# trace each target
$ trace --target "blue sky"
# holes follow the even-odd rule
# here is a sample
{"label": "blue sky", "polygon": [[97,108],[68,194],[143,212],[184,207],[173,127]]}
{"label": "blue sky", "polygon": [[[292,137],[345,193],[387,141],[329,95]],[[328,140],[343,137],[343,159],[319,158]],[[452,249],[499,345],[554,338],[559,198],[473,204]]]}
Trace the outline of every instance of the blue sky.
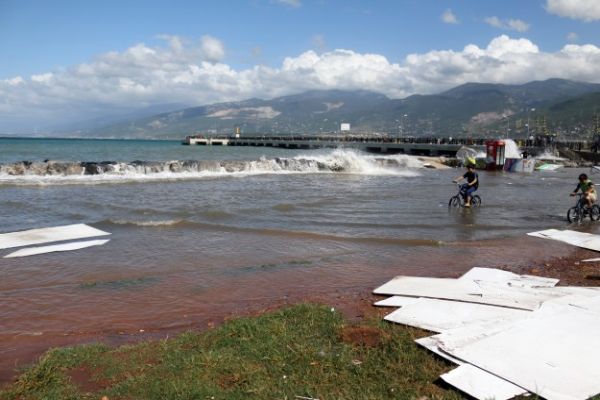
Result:
{"label": "blue sky", "polygon": [[268,98],[315,88],[368,89],[399,98],[416,93],[435,93],[468,81],[515,83],[554,77],[600,82],[600,0],[402,0],[376,1],[340,0],[134,1],[64,1],[0,0],[0,120],[8,121],[3,130],[15,128],[33,117],[42,121],[100,115],[120,107],[146,106],[163,102],[177,102],[194,105],[256,97]]}

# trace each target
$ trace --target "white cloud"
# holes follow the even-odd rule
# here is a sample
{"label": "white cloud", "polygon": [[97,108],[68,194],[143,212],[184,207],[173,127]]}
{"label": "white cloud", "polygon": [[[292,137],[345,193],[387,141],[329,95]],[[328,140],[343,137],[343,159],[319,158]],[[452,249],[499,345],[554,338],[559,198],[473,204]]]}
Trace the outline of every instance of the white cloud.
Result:
{"label": "white cloud", "polygon": [[275,2],[281,4],[292,7],[296,8],[301,6],[301,0],[275,0]]}
{"label": "white cloud", "polygon": [[[501,34],[484,47],[469,43],[461,50],[435,50],[407,55],[405,59],[394,62],[379,54],[361,53],[350,50],[338,49],[320,54],[312,50],[285,58],[280,66],[274,67],[259,65],[244,69],[236,69],[222,62],[215,62],[223,53],[207,51],[205,42],[187,42],[170,37],[164,47],[138,44],[122,52],[113,52],[102,55],[87,63],[26,78],[17,77],[0,81],[0,131],[5,130],[8,122],[25,126],[35,121],[39,124],[85,118],[127,108],[175,102],[193,105],[211,104],[216,102],[241,100],[253,97],[270,98],[315,89],[364,89],[383,93],[393,98],[402,98],[415,93],[426,94],[436,93],[467,82],[484,82],[514,84],[551,78],[561,78],[600,83],[597,67],[600,63],[600,48],[592,44],[582,45],[570,44],[556,52],[543,52],[529,39],[517,39]],[[222,48],[221,42],[212,37],[217,49]]]}
{"label": "white cloud", "polygon": [[524,21],[518,19],[514,19],[502,20],[495,16],[491,16],[493,17],[488,17],[483,20],[489,25],[497,28],[522,32],[529,30],[530,25]]}
{"label": "white cloud", "polygon": [[600,1],[596,0],[547,0],[546,5],[546,10],[550,13],[563,17],[567,17],[573,19],[583,20],[589,22],[591,21],[600,20]]}
{"label": "white cloud", "polygon": [[31,76],[31,80],[32,82],[43,83],[49,83],[52,78],[53,78],[53,74],[51,73],[43,73],[45,74],[33,75]]}
{"label": "white cloud", "polygon": [[12,78],[3,80],[5,83],[11,86],[16,86],[24,83],[26,81],[20,76],[19,76]]}
{"label": "white cloud", "polygon": [[201,38],[201,47],[204,57],[209,61],[217,62],[222,60],[224,58],[225,52],[222,42],[218,39],[208,35],[206,35]]}
{"label": "white cloud", "polygon": [[572,42],[576,42],[578,39],[578,34],[574,32],[569,32],[567,35],[567,41]]}
{"label": "white cloud", "polygon": [[326,47],[326,42],[325,37],[321,34],[317,34],[312,37],[311,41],[313,48],[319,52],[321,52],[325,51]]}
{"label": "white cloud", "polygon": [[520,32],[525,32],[529,29],[530,25],[524,21],[517,19],[509,19],[507,22],[507,26],[511,29]]}
{"label": "white cloud", "polygon": [[441,17],[442,21],[449,24],[458,24],[459,22],[456,16],[452,11],[451,9],[446,9],[448,10],[445,10]]}

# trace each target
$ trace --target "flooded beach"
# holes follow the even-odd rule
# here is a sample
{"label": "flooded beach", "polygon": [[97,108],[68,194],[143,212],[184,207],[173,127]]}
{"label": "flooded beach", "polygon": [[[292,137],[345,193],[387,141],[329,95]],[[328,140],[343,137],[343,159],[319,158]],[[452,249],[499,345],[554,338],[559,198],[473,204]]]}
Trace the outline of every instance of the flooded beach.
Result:
{"label": "flooded beach", "polygon": [[[94,248],[11,259],[0,259],[0,357],[0,377],[4,382],[12,377],[14,368],[31,361],[51,346],[101,340],[116,344],[132,339],[159,337],[191,328],[203,329],[228,316],[254,313],[272,306],[322,296],[350,297],[366,293],[395,275],[457,276],[474,266],[515,266],[572,253],[570,246],[527,237],[525,232],[569,226],[565,217],[580,168],[524,174],[479,171],[482,208],[448,210],[448,200],[457,190],[451,179],[464,172],[460,169],[428,170],[418,158],[403,155],[377,156],[344,149],[300,151],[247,148],[187,147],[175,142],[106,141],[55,141],[26,143],[4,142],[0,150],[1,233],[44,227],[83,223],[110,233],[108,244]],[[62,161],[129,165],[91,175],[64,172],[52,174],[33,170],[23,174],[7,173],[7,167],[24,160],[42,164],[49,158]],[[146,171],[135,165],[164,165],[161,171]],[[595,225],[587,223],[576,229],[596,233]],[[213,168],[200,169],[209,160]],[[184,166],[174,172],[170,166]],[[0,257],[12,252],[5,248]]]}

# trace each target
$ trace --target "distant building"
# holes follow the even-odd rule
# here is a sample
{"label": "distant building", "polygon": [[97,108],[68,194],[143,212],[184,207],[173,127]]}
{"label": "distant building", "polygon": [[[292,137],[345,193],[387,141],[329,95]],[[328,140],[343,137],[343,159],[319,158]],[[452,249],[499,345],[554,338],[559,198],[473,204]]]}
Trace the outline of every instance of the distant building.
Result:
{"label": "distant building", "polygon": [[340,131],[344,132],[346,131],[350,131],[350,123],[341,123],[340,127]]}

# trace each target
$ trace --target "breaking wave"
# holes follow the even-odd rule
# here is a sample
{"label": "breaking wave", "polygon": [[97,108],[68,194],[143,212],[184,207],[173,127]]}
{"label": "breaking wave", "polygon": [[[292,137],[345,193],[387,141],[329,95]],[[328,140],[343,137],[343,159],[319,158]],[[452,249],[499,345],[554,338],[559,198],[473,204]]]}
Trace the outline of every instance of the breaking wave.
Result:
{"label": "breaking wave", "polygon": [[217,178],[231,176],[243,176],[265,174],[291,174],[338,173],[368,175],[385,175],[418,176],[417,170],[424,165],[415,157],[405,155],[385,156],[375,156],[363,154],[356,151],[336,149],[328,152],[323,152],[291,158],[270,158],[262,157],[256,160],[176,160],[163,162],[147,161],[118,162],[114,161],[94,162],[66,162],[49,160],[42,162],[25,161],[6,164],[0,164],[0,184],[27,185],[68,184],[87,184],[147,181],[163,181],[187,179]]}

